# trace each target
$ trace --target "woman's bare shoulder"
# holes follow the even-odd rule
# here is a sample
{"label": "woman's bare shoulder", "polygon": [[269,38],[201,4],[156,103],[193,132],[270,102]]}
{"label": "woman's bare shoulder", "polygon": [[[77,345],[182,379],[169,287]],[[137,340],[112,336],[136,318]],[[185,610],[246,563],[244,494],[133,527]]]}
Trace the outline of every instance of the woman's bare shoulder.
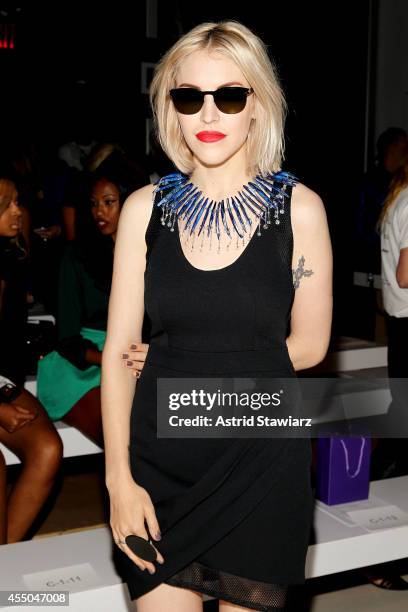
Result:
{"label": "woman's bare shoulder", "polygon": [[141,212],[150,212],[152,207],[153,201],[153,193],[155,186],[150,183],[136,190],[129,195],[124,204],[123,207],[134,211],[138,210]]}
{"label": "woman's bare shoulder", "polygon": [[122,249],[123,244],[127,249],[131,248],[134,251],[143,250],[145,243],[145,236],[153,208],[153,196],[154,184],[148,184],[130,194],[122,206],[119,219],[117,235],[115,251]]}
{"label": "woman's bare shoulder", "polygon": [[146,230],[152,212],[153,204],[153,193],[155,186],[150,183],[131,193],[125,201],[121,209],[120,220],[121,225],[129,223],[133,226],[137,226],[141,231]]}
{"label": "woman's bare shoulder", "polygon": [[299,182],[292,188],[291,213],[292,223],[300,227],[309,228],[316,227],[316,225],[325,224],[326,222],[326,213],[324,204],[320,196],[314,191],[304,184]]}

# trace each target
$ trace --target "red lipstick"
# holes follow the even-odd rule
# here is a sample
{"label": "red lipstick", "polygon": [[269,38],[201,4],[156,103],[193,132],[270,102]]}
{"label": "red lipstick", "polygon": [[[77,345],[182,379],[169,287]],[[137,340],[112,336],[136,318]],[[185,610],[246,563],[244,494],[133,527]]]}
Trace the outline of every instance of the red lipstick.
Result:
{"label": "red lipstick", "polygon": [[220,132],[214,131],[202,131],[198,133],[197,132],[196,136],[200,141],[205,142],[215,142],[225,137],[226,135]]}

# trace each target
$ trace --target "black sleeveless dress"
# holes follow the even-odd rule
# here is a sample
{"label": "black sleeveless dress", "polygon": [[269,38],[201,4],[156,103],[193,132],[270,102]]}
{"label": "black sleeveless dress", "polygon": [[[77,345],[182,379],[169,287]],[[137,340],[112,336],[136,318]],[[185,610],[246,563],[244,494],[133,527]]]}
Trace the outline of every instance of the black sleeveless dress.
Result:
{"label": "black sleeveless dress", "polygon": [[163,565],[156,563],[155,575],[140,570],[116,545],[114,554],[132,599],[138,598],[162,583],[188,588],[255,610],[269,611],[284,610],[290,585],[305,583],[304,571],[314,504],[310,478],[311,444],[308,438],[183,438],[157,438],[156,421],[157,377],[296,377],[286,345],[294,292],[292,274],[293,239],[291,226],[289,196],[279,225],[274,224],[259,236],[255,232],[236,261],[220,270],[203,271],[189,263],[183,252],[176,221],[174,233],[160,223],[161,209],[154,204],[146,234],[145,309],[151,321],[150,347],[135,392],[131,413],[129,455],[132,476],[151,496],[163,537],[154,544],[166,559]]}

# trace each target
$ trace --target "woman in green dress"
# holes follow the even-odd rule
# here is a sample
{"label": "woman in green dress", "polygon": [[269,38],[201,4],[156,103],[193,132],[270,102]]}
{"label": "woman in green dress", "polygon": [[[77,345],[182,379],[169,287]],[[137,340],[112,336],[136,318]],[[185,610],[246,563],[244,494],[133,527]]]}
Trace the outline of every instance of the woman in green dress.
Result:
{"label": "woman in green dress", "polygon": [[120,173],[104,173],[93,174],[89,185],[90,205],[84,208],[84,217],[77,239],[67,244],[60,266],[57,329],[57,345],[55,350],[45,356],[38,364],[38,395],[52,420],[61,420],[75,427],[103,448],[103,441],[100,402],[100,373],[101,357],[106,333],[108,308],[115,241],[121,207],[129,192]]}

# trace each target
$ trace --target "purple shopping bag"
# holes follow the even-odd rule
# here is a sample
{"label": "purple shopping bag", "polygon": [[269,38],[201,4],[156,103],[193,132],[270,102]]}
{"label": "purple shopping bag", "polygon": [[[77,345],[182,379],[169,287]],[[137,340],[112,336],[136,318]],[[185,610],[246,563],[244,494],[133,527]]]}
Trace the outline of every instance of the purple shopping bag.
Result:
{"label": "purple shopping bag", "polygon": [[333,505],[367,499],[369,495],[371,439],[364,437],[336,437],[317,438],[317,464],[316,487],[316,498],[329,505]]}

